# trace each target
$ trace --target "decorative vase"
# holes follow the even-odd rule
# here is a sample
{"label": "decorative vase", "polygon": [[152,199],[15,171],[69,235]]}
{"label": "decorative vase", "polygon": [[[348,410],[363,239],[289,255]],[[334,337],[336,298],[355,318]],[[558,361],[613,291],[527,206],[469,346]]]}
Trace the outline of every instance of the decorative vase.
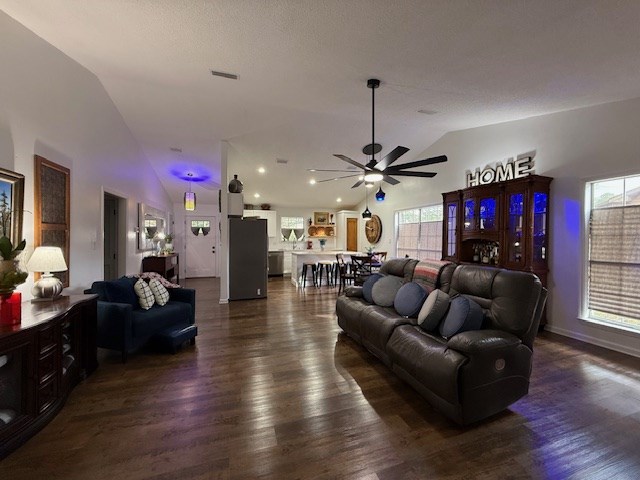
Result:
{"label": "decorative vase", "polygon": [[242,193],[243,189],[243,183],[238,179],[238,175],[234,175],[234,177],[229,183],[228,188],[230,193]]}
{"label": "decorative vase", "polygon": [[0,295],[0,325],[16,325],[21,323],[21,292],[14,292],[12,293]]}

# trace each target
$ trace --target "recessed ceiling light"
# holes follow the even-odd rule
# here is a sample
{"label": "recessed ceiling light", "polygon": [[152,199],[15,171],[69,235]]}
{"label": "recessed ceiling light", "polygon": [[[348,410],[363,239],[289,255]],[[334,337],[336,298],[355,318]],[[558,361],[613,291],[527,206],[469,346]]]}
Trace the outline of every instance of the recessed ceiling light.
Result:
{"label": "recessed ceiling light", "polygon": [[434,115],[440,112],[437,111],[428,109],[421,109],[417,112],[420,113],[428,115]]}
{"label": "recessed ceiling light", "polygon": [[260,194],[259,193],[255,193],[254,196],[254,198],[260,198]]}
{"label": "recessed ceiling light", "polygon": [[342,202],[342,199],[341,198],[337,198],[336,201],[338,203]]}
{"label": "recessed ceiling light", "polygon": [[364,180],[364,176],[362,175],[361,174],[358,178],[359,181],[363,181]]}
{"label": "recessed ceiling light", "polygon": [[214,76],[217,76],[229,79],[233,79],[236,80],[239,78],[237,74],[233,74],[219,71],[211,70],[211,74]]}
{"label": "recessed ceiling light", "polygon": [[316,180],[315,179],[311,179],[310,181],[309,179],[309,184],[314,185],[316,184]]}
{"label": "recessed ceiling light", "polygon": [[257,171],[262,174],[264,174],[266,171],[264,167],[259,167]]}

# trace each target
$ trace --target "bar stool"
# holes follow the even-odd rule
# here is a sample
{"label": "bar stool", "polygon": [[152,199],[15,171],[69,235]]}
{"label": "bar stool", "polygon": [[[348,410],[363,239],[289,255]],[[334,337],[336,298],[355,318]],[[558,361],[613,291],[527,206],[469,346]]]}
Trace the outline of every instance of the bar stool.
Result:
{"label": "bar stool", "polygon": [[327,281],[327,285],[330,286],[332,285],[333,270],[333,266],[334,262],[329,260],[324,260],[322,261],[318,261],[317,264],[319,280],[318,281],[318,286],[322,286],[323,271],[326,272]]}
{"label": "bar stool", "polygon": [[304,288],[306,285],[306,280],[309,267],[311,267],[313,286],[317,286],[316,279],[317,271],[317,267],[315,262],[304,262],[302,268],[302,287]]}

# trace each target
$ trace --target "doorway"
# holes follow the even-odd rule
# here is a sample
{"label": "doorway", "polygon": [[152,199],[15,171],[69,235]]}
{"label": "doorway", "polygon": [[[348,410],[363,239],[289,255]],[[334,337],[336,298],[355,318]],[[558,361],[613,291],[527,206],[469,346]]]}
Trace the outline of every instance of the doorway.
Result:
{"label": "doorway", "polygon": [[346,246],[348,251],[357,251],[358,239],[358,218],[346,218]]}
{"label": "doorway", "polygon": [[116,279],[125,274],[126,267],[125,265],[126,259],[124,253],[126,249],[126,199],[106,192],[104,192],[103,203],[103,255],[104,259],[103,266],[103,274],[104,280],[111,280]]}
{"label": "doorway", "polygon": [[218,246],[219,231],[218,230],[218,216],[185,216],[185,232],[186,278],[218,277],[218,261],[216,253]]}

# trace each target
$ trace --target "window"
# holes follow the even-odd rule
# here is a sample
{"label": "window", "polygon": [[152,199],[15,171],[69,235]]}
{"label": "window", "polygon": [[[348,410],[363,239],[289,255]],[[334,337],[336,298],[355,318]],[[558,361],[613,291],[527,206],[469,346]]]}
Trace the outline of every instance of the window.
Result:
{"label": "window", "polygon": [[281,233],[284,240],[287,241],[295,242],[302,239],[304,234],[304,217],[281,217]]}
{"label": "window", "polygon": [[640,291],[637,287],[640,283],[640,175],[587,183],[586,191],[586,203],[589,210],[588,241],[587,314],[588,318],[640,331]]}
{"label": "window", "polygon": [[396,241],[396,253],[397,257],[403,257],[407,256],[418,259],[432,259],[439,260],[442,256],[442,230],[443,212],[442,205],[434,205],[420,208],[398,211],[396,215],[397,234]]}

